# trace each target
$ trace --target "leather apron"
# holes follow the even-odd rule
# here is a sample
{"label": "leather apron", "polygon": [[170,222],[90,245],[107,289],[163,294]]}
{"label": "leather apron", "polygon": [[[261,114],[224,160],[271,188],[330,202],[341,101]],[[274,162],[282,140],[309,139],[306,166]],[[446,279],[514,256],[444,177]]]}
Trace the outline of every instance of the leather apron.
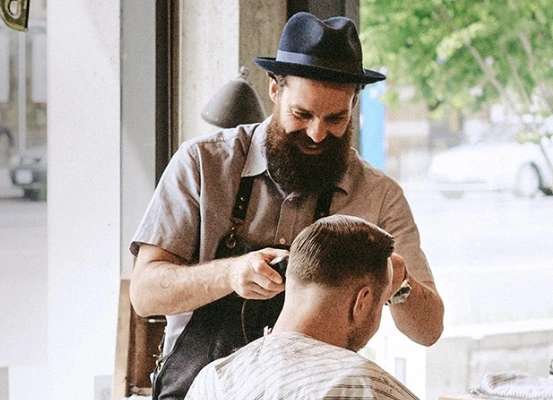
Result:
{"label": "leather apron", "polygon": [[[201,307],[195,310],[189,322],[177,339],[171,352],[160,361],[159,366],[154,374],[153,391],[153,400],[183,399],[195,377],[203,367],[215,359],[224,357],[263,335],[265,327],[272,327],[281,311],[284,299],[284,291],[271,299],[263,300],[247,300],[233,293]],[[241,181],[233,209],[231,231],[219,243],[216,254],[216,258],[234,257],[266,247],[287,248],[280,245],[256,245],[248,242],[237,234],[237,229],[245,220],[254,180],[254,177],[243,177]],[[321,193],[318,199],[314,220],[328,215],[334,190],[328,190]]]}

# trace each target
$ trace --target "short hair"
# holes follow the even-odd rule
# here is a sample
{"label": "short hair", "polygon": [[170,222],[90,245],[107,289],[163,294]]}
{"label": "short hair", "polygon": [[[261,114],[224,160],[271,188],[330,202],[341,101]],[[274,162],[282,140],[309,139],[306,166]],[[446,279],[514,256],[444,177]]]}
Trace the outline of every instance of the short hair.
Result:
{"label": "short hair", "polygon": [[394,250],[394,239],[390,234],[376,225],[357,217],[341,215],[333,215],[318,220],[309,226],[303,229],[293,242],[290,249],[290,257],[287,275],[302,284],[314,283],[331,287],[338,287],[352,282],[352,280],[373,279],[385,285],[388,278],[388,259]]}

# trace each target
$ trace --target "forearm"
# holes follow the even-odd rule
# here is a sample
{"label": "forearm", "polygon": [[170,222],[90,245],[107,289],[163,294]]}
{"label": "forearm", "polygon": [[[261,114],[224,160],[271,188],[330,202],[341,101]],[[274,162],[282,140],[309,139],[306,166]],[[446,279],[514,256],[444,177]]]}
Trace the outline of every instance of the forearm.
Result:
{"label": "forearm", "polygon": [[409,279],[412,287],[410,295],[404,303],[396,304],[390,306],[393,318],[398,329],[414,341],[422,345],[429,346],[435,343],[439,338],[443,331],[444,308],[442,300],[437,291],[433,282],[419,282],[411,277]]}
{"label": "forearm", "polygon": [[194,266],[180,265],[165,261],[159,261],[151,262],[145,265],[136,265],[131,280],[130,294],[132,303],[137,313],[142,316],[157,315],[170,315],[193,310],[220,298],[232,292],[225,272],[228,268],[228,260],[215,260],[206,264]]}
{"label": "forearm", "polygon": [[260,300],[270,298],[284,290],[284,284],[279,274],[268,263],[276,257],[286,255],[288,251],[268,248],[253,252],[237,257],[213,260],[204,264],[191,266],[184,265],[180,258],[156,246],[142,244],[139,251],[132,276],[130,289],[131,301],[137,313],[142,316],[157,315],[171,315],[194,310],[234,292],[245,298]]}

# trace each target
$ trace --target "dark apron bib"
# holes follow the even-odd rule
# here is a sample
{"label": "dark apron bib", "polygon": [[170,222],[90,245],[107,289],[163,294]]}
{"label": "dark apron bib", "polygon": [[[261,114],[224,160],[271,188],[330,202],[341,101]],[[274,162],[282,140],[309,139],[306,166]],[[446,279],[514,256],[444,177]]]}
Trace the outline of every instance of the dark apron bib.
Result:
{"label": "dark apron bib", "polygon": [[[203,367],[213,360],[226,356],[250,342],[262,336],[265,328],[273,326],[282,308],[284,297],[284,291],[273,298],[266,300],[247,300],[233,293],[199,308],[194,311],[191,319],[177,339],[171,352],[161,360],[161,367],[154,372],[153,393],[153,400],[183,399],[195,377]],[[233,211],[231,232],[220,240],[215,258],[225,258],[237,256],[266,247],[286,248],[289,246],[273,245],[258,245],[250,243],[237,234],[238,227],[244,222],[253,186],[253,177],[246,177],[241,180]],[[314,220],[328,215],[334,190],[327,190],[319,196]]]}

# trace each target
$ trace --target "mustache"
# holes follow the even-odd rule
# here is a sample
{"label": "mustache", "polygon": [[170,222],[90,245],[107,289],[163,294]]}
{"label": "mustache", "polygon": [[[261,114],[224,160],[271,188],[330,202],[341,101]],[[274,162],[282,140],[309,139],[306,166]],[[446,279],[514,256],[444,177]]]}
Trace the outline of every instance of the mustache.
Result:
{"label": "mustache", "polygon": [[302,130],[293,131],[289,133],[282,139],[289,144],[292,144],[296,146],[306,146],[304,147],[315,145],[325,151],[333,148],[340,139],[336,137],[329,133],[322,141],[317,143],[310,138],[307,133],[306,129],[300,129]]}

